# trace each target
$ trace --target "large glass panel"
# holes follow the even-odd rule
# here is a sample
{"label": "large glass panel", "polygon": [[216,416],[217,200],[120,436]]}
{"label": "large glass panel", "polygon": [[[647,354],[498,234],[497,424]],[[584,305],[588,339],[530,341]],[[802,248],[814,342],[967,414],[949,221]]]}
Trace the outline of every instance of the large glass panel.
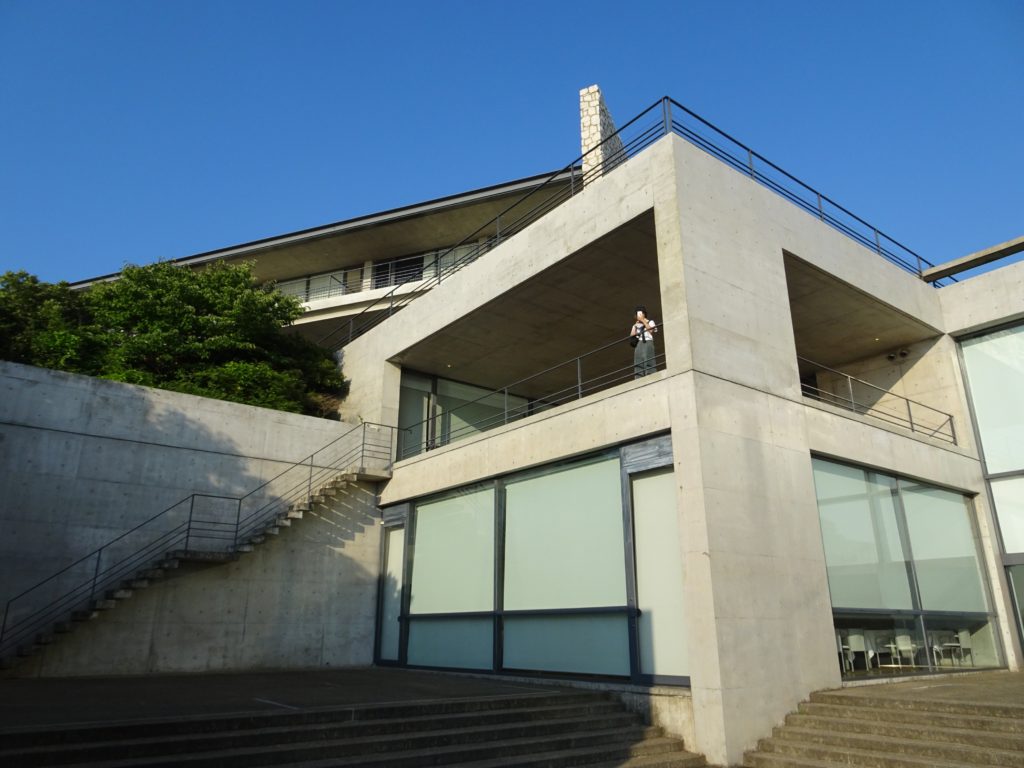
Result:
{"label": "large glass panel", "polygon": [[924,610],[987,612],[988,607],[984,592],[976,545],[965,498],[960,494],[928,486],[905,483],[901,489],[922,606]]}
{"label": "large glass panel", "polygon": [[438,406],[438,435],[442,444],[476,434],[498,426],[525,413],[527,402],[525,398],[493,392],[483,388],[439,378],[437,384]]}
{"label": "large glass panel", "polygon": [[926,614],[924,619],[929,640],[928,647],[932,663],[936,668],[977,667],[987,667],[996,666],[999,662],[996,642],[992,626],[987,617],[938,615],[932,616]]}
{"label": "large glass panel", "polygon": [[403,370],[401,379],[398,426],[398,460],[419,454],[425,449],[428,433],[429,404],[433,381],[430,377]]}
{"label": "large glass panel", "polygon": [[493,620],[489,618],[473,618],[434,619],[412,619],[410,623],[407,658],[410,665],[490,670],[493,666]]}
{"label": "large glass panel", "polygon": [[1022,637],[1024,637],[1024,565],[1016,565],[1008,568],[1007,571],[1011,590],[1013,594],[1015,606],[1017,613],[1017,624]]}
{"label": "large glass panel", "polygon": [[505,608],[509,610],[626,605],[622,510],[618,457],[508,484],[506,493]]}
{"label": "large glass panel", "polygon": [[1024,477],[1014,477],[991,481],[991,487],[1003,542],[1004,550],[1008,553],[1024,553]]}
{"label": "large glass panel", "polygon": [[913,608],[906,559],[899,536],[893,492],[895,485],[894,478],[815,458],[813,467],[832,604],[834,608],[907,609]]}
{"label": "large glass panel", "polygon": [[994,473],[1024,469],[1024,398],[1021,394],[1024,390],[1024,324],[962,342],[963,355],[967,370],[975,413],[980,433],[988,471]]}
{"label": "large glass panel", "polygon": [[387,660],[398,660],[399,654],[401,592],[404,564],[404,550],[405,532],[404,528],[391,528],[385,530],[385,565],[382,586],[380,629],[380,658]]}
{"label": "large glass panel", "polygon": [[504,669],[553,671],[626,676],[629,672],[629,652],[628,627],[625,615],[566,615],[562,616],[511,616],[504,619]]}
{"label": "large glass panel", "polygon": [[689,675],[685,617],[683,605],[683,576],[674,473],[671,468],[633,478],[632,484],[637,590],[637,606],[640,611],[638,630],[640,665],[642,674],[684,676]]}
{"label": "large glass panel", "polygon": [[916,672],[929,667],[929,652],[917,620],[909,616],[860,615],[837,612],[834,617],[838,658],[845,675],[874,674],[892,674]]}
{"label": "large glass panel", "polygon": [[411,585],[410,612],[416,614],[491,610],[493,606],[494,534],[494,489],[466,492],[438,501],[417,505],[415,513],[415,545]]}

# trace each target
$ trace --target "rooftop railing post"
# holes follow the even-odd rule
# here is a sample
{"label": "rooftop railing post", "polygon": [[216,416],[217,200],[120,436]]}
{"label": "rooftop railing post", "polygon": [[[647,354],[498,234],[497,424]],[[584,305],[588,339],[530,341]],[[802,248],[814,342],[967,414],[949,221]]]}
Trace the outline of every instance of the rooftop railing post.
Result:
{"label": "rooftop railing post", "polygon": [[756,172],[754,167],[754,163],[752,149],[751,151],[748,147],[747,151],[748,167],[750,175],[752,179],[756,179]]}
{"label": "rooftop railing post", "polygon": [[6,604],[5,607],[2,624],[0,624],[0,641],[2,641],[4,636],[6,632],[6,627],[8,619],[11,603],[10,599]]}
{"label": "rooftop railing post", "polygon": [[503,394],[504,402],[503,406],[504,416],[503,423],[506,424],[508,423],[508,391],[507,387],[503,389]]}
{"label": "rooftop railing post", "polygon": [[912,402],[908,399],[906,399],[907,410],[909,427],[911,431],[915,431],[915,427],[912,412]]}
{"label": "rooftop railing post", "polygon": [[577,379],[577,399],[582,399],[583,395],[582,380],[582,357],[576,357]]}
{"label": "rooftop railing post", "polygon": [[573,196],[575,193],[575,164],[570,166],[570,196]]}
{"label": "rooftop railing post", "polygon": [[846,376],[848,387],[850,406],[852,411],[856,412],[856,404],[854,399],[853,382],[852,377]]}
{"label": "rooftop railing post", "polygon": [[495,238],[495,245],[500,244],[501,240],[501,228],[500,213],[495,219],[495,229],[496,233]]}
{"label": "rooftop railing post", "polygon": [[241,514],[242,500],[240,497],[237,501],[235,529],[233,539],[233,549],[238,547],[239,543],[240,524]]}
{"label": "rooftop railing post", "polygon": [[949,424],[952,443],[956,446],[957,442],[954,423],[952,414],[950,414],[947,419]]}
{"label": "rooftop railing post", "polygon": [[312,487],[313,465],[313,453],[309,458],[309,471],[307,489],[307,498],[311,500],[312,494]]}
{"label": "rooftop railing post", "polygon": [[881,257],[882,251],[880,244],[879,234],[877,229],[873,228],[874,238],[875,239],[876,251]]}
{"label": "rooftop railing post", "polygon": [[100,570],[100,566],[103,552],[103,548],[100,548],[97,552],[96,561],[90,593],[90,599],[95,599],[98,577]]}
{"label": "rooftop railing post", "polygon": [[672,122],[671,101],[667,96],[662,98],[662,121],[663,135],[668,135],[672,129]]}
{"label": "rooftop railing post", "polygon": [[190,505],[189,517],[187,522],[185,542],[185,550],[189,549],[191,530],[194,513],[194,508],[195,494],[192,494],[189,499]]}
{"label": "rooftop railing post", "polygon": [[817,200],[817,205],[819,214],[819,218],[824,222],[824,215],[822,202],[822,198],[820,192],[816,192]]}

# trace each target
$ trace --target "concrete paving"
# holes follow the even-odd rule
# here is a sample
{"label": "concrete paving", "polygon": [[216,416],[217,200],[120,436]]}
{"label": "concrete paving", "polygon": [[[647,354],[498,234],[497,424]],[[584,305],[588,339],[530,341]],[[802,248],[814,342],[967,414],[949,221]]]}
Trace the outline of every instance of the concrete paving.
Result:
{"label": "concrete paving", "polygon": [[891,684],[876,684],[853,686],[833,692],[852,697],[886,698],[894,700],[909,699],[942,702],[970,703],[1012,706],[1024,708],[1024,672],[993,671],[918,678]]}
{"label": "concrete paving", "polygon": [[564,690],[555,687],[465,676],[392,669],[364,668],[359,669],[85,678],[0,679],[0,730],[167,718],[178,719],[229,714],[285,712],[358,705],[515,695]]}

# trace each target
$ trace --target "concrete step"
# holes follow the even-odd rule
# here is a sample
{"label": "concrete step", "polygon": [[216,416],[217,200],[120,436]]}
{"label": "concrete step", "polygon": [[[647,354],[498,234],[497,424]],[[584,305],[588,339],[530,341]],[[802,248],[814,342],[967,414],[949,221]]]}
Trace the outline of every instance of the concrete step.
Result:
{"label": "concrete step", "polygon": [[971,703],[962,703],[954,700],[944,701],[921,698],[898,698],[864,695],[851,696],[829,691],[811,693],[810,702],[888,711],[930,712],[942,714],[969,715],[978,715],[986,717],[1005,717],[1015,719],[1024,719],[1024,703],[1019,705]]}
{"label": "concrete step", "polygon": [[604,694],[588,692],[546,693],[419,702],[319,708],[292,712],[267,712],[186,718],[142,720],[112,724],[96,724],[55,728],[5,729],[0,725],[0,741],[5,747],[66,744],[87,744],[92,742],[131,739],[162,738],[250,730],[254,731],[317,724],[359,723],[365,726],[378,722],[407,722],[416,729],[430,720],[462,715],[487,717],[494,713],[519,713],[548,708],[581,707],[599,714],[622,707],[620,703]]}
{"label": "concrete step", "polygon": [[581,731],[503,738],[500,731],[491,739],[473,739],[477,735],[467,730],[414,734],[400,740],[383,739],[326,741],[314,744],[271,746],[258,749],[247,748],[111,761],[76,762],[67,765],[95,768],[231,768],[246,766],[281,766],[285,765],[386,766],[390,768],[408,768],[425,765],[446,765],[477,760],[492,760],[505,756],[584,749],[604,759],[681,750],[681,743],[675,739],[647,738],[646,728],[634,727],[622,729]]}
{"label": "concrete step", "polygon": [[270,733],[249,731],[163,739],[155,739],[66,746],[62,749],[35,748],[0,752],[4,766],[30,766],[90,762],[111,765],[133,760],[137,765],[158,766],[177,764],[193,766],[239,766],[276,765],[282,762],[429,749],[453,745],[485,744],[496,739],[506,740],[557,736],[566,733],[606,732],[617,731],[633,733],[643,729],[632,714],[623,712],[620,707],[618,712],[596,717],[586,714],[572,718],[513,719],[479,724],[480,717],[462,719],[475,724],[453,727],[450,719],[441,727],[427,720],[412,730],[400,721],[383,721],[368,724],[340,723],[325,727],[280,729]]}
{"label": "concrete step", "polygon": [[983,728],[973,727],[960,727],[958,722],[929,723],[924,725],[875,720],[831,718],[797,713],[786,717],[786,726],[802,730],[816,730],[831,734],[836,733],[869,734],[922,741],[958,744],[977,747],[1024,752],[1024,733],[1012,733],[1003,731],[989,732]]}
{"label": "concrete step", "polygon": [[90,608],[94,611],[105,611],[113,609],[118,605],[117,601],[113,599],[106,598],[102,599],[96,600],[90,603]]}
{"label": "concrete step", "polygon": [[291,527],[291,519],[285,516],[281,516],[276,519],[274,524],[278,527]]}
{"label": "concrete step", "polygon": [[197,729],[205,723],[196,723],[196,731],[135,738],[125,738],[86,742],[75,740],[65,744],[53,744],[45,733],[33,740],[30,733],[0,735],[0,741],[8,748],[0,750],[0,765],[32,765],[55,764],[87,760],[109,760],[179,754],[190,751],[203,751],[329,740],[383,737],[402,738],[403,734],[480,727],[492,728],[515,723],[523,725],[540,721],[571,720],[600,724],[606,728],[636,724],[639,718],[624,711],[618,702],[599,700],[592,702],[571,703],[525,708],[513,708],[387,719],[352,720],[339,714],[337,721],[289,724],[280,726],[228,728],[225,723],[216,733]]}
{"label": "concrete step", "polygon": [[919,768],[923,766],[969,768],[980,766],[1007,768],[1018,765],[1017,761],[1021,756],[1005,752],[944,745],[937,746],[875,736],[858,738],[850,735],[836,734],[826,743],[801,739],[802,734],[796,734],[789,731],[786,738],[773,738],[762,740],[759,744],[758,752],[771,752],[794,757],[871,768]]}
{"label": "concrete step", "polygon": [[200,563],[218,564],[230,562],[236,559],[235,555],[231,552],[225,551],[185,550],[178,550],[171,553],[170,558],[179,563],[183,562]]}
{"label": "concrete step", "polygon": [[858,707],[810,702],[804,702],[799,705],[798,713],[809,716],[860,721],[896,723],[927,726],[931,725],[952,728],[974,729],[989,732],[1024,733],[1024,719],[1008,717],[992,717],[959,713],[921,711],[910,709],[899,709]]}
{"label": "concrete step", "polygon": [[744,768],[839,768],[848,764],[800,758],[789,755],[767,752],[751,752],[746,754],[743,764]]}
{"label": "concrete step", "polygon": [[105,598],[109,600],[122,600],[130,598],[133,595],[132,590],[121,588],[113,590],[111,590],[105,593]]}
{"label": "concrete step", "polygon": [[72,621],[79,622],[90,621],[98,617],[98,611],[89,609],[87,610],[74,610],[71,615]]}
{"label": "concrete step", "polygon": [[310,504],[306,501],[298,502],[290,506],[287,512],[287,516],[293,519],[301,519],[304,512],[310,511]]}
{"label": "concrete step", "polygon": [[124,589],[138,590],[147,588],[150,584],[150,579],[143,577],[133,578],[122,582],[121,587]]}
{"label": "concrete step", "polygon": [[956,743],[921,740],[899,736],[889,736],[872,733],[829,732],[811,729],[785,727],[776,729],[772,739],[778,742],[792,742],[804,745],[813,745],[846,750],[882,751],[890,755],[908,755],[914,757],[925,757],[973,766],[999,766],[1003,768],[1024,768],[1024,753],[1013,746],[1010,750],[979,747]]}

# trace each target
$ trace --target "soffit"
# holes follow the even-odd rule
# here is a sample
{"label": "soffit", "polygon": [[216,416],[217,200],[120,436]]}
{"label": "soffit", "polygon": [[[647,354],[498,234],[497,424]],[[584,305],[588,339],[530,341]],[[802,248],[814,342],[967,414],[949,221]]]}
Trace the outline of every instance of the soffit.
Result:
{"label": "soffit", "polygon": [[784,257],[791,312],[798,356],[832,367],[886,353],[940,335],[939,331],[789,254]]}
{"label": "soffit", "polygon": [[[584,380],[617,367],[632,367],[632,351],[625,340],[635,304],[646,304],[652,318],[661,319],[660,296],[653,214],[648,212],[471,312],[463,318],[401,353],[396,359],[404,367],[496,390],[610,343],[611,347],[582,360]],[[533,397],[547,396],[560,386],[575,386],[577,370],[574,362],[514,388],[516,394]],[[414,304],[406,311],[416,312]]]}

